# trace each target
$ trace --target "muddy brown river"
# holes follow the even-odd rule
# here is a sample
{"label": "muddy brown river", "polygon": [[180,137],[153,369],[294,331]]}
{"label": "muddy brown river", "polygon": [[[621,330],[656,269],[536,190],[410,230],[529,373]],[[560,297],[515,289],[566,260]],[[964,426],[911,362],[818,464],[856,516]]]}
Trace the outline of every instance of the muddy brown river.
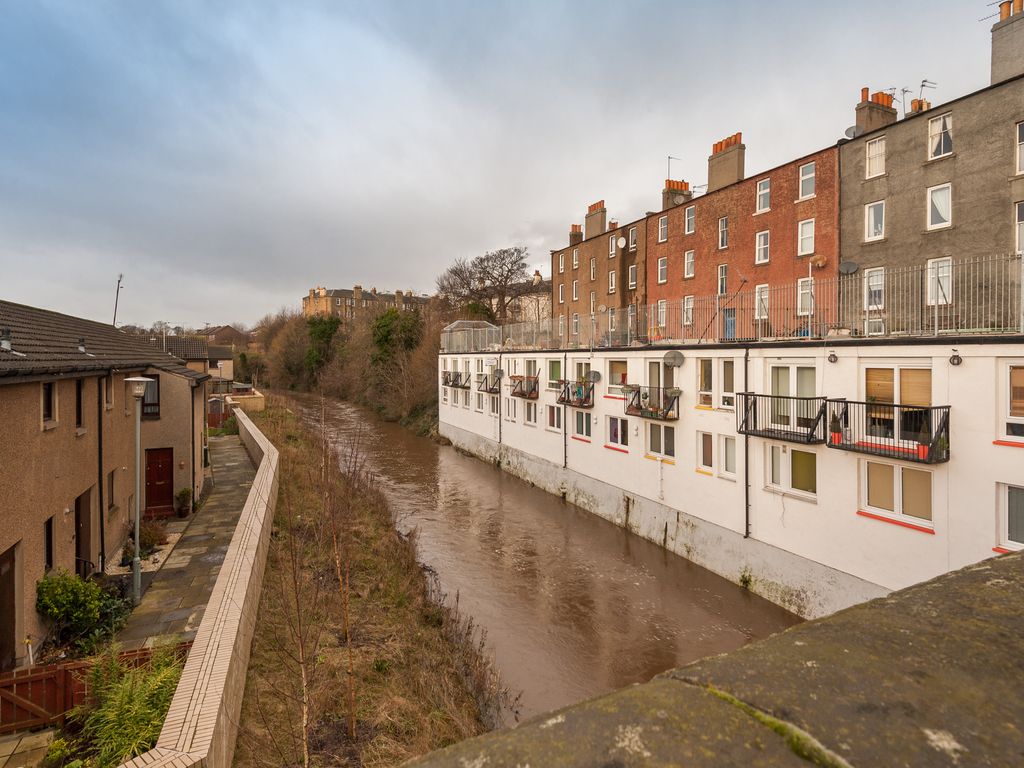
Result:
{"label": "muddy brown river", "polygon": [[[733,650],[799,622],[796,616],[685,559],[480,461],[416,436],[400,426],[378,420],[366,410],[342,402],[328,401],[327,422],[340,446],[359,438],[369,467],[378,478],[403,529],[418,528],[419,559],[437,572],[442,587],[450,596],[459,595],[461,609],[487,630],[487,641],[506,685],[520,694],[521,719],[652,678],[659,673],[711,654]],[[311,398],[302,399],[308,419],[318,418],[319,403]]]}

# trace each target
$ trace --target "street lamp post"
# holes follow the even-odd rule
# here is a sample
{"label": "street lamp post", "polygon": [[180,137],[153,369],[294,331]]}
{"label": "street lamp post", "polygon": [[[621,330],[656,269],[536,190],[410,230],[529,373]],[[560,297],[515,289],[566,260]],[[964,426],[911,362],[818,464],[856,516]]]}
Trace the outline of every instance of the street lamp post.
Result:
{"label": "street lamp post", "polygon": [[148,384],[155,380],[144,377],[129,377],[124,380],[131,388],[131,393],[136,402],[135,431],[135,501],[133,561],[132,565],[133,579],[133,604],[137,606],[141,600],[140,524],[141,488],[141,423],[142,401]]}

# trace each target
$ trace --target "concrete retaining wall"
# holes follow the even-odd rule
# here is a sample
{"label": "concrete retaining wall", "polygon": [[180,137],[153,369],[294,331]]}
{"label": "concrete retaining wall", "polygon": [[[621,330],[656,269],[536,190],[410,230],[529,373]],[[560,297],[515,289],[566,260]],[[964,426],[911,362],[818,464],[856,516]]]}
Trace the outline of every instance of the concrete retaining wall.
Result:
{"label": "concrete retaining wall", "polygon": [[615,486],[466,430],[441,422],[439,432],[457,447],[487,461],[499,462],[502,469],[688,559],[734,582],[747,584],[752,591],[806,618],[816,618],[888,593],[888,589],[766,543],[690,515],[654,500],[628,493]]}
{"label": "concrete retaining wall", "polygon": [[155,748],[125,764],[123,768],[152,768],[156,766],[228,768],[232,763],[251,647],[277,497],[279,452],[255,426],[241,408],[235,411],[240,437],[258,469],[240,517]]}

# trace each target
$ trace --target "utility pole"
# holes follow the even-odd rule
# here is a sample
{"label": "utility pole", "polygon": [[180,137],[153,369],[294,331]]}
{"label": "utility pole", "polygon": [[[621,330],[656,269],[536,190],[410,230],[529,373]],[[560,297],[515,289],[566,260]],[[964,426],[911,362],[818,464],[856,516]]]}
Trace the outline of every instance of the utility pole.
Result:
{"label": "utility pole", "polygon": [[123,275],[119,273],[117,282],[117,286],[115,296],[115,305],[114,309],[112,325],[116,328],[116,320],[118,305],[119,293],[122,287],[122,283]]}

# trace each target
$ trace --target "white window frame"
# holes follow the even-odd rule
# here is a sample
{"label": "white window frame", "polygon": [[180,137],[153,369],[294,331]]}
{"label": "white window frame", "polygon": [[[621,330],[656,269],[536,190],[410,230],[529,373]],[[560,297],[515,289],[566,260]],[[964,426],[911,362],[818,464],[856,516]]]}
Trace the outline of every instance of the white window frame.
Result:
{"label": "white window frame", "polygon": [[668,279],[667,275],[668,273],[667,256],[663,256],[658,259],[657,265],[658,273],[657,281],[660,285],[666,283]]}
{"label": "white window frame", "polygon": [[[558,382],[564,378],[562,368],[562,360],[558,359],[546,359],[547,390],[558,390]],[[552,365],[558,365],[558,378],[551,378],[552,371]]]}
{"label": "white window frame", "polygon": [[1009,534],[1009,498],[1011,489],[1015,489],[1024,493],[1024,486],[1012,483],[999,483],[1000,515],[1000,546],[1005,549],[1016,551],[1024,550],[1024,542],[1018,542],[1010,539]]}
{"label": "white window frame", "polygon": [[[813,255],[815,251],[815,218],[811,218],[798,222],[797,253],[798,256],[806,256]],[[805,250],[804,242],[805,238],[804,231],[806,225],[809,225],[810,231],[810,250]]]}
{"label": "white window frame", "polygon": [[578,300],[578,280],[573,280],[572,287],[572,300],[574,301]]}
{"label": "white window frame", "polygon": [[609,259],[615,258],[616,254],[616,234],[609,235],[609,251],[608,255]]}
{"label": "white window frame", "polygon": [[[817,472],[817,463],[818,453],[813,450],[808,450],[806,446],[794,447],[788,443],[776,442],[770,442],[765,445],[765,485],[767,489],[790,496],[812,500],[817,498],[818,477]],[[804,489],[792,487],[792,467],[793,455],[796,452],[815,456],[815,492]],[[773,459],[776,454],[780,458],[778,483],[774,480],[772,471]]]}
{"label": "white window frame", "polygon": [[499,396],[495,394],[489,395],[489,415],[493,418],[498,418],[500,414],[500,409]]}
{"label": "white window frame", "polygon": [[616,291],[616,270],[610,270],[608,274],[608,293],[613,295]]}
{"label": "white window frame", "polygon": [[[627,418],[616,416],[608,416],[606,419],[606,425],[607,443],[618,447],[622,449],[628,448],[629,442],[629,424]],[[617,438],[613,440],[611,424],[615,420],[618,434]]]}
{"label": "white window frame", "polygon": [[[720,359],[718,379],[720,384],[719,401],[719,407],[723,409],[735,409],[736,365],[735,360],[728,358]],[[732,364],[732,390],[726,390],[726,382],[725,371],[727,364]]]}
{"label": "white window frame", "polygon": [[[710,407],[714,401],[715,362],[714,358],[700,358],[697,360],[696,373],[697,379],[696,383],[697,397],[697,406]],[[710,379],[706,382],[703,381],[703,375],[706,370]]]}
{"label": "white window frame", "polygon": [[[865,178],[869,179],[884,175],[886,172],[886,138],[885,135],[869,140],[865,144]],[[876,167],[872,173],[872,166],[873,160],[878,165],[880,159],[880,167]]]}
{"label": "white window frame", "polygon": [[1015,147],[1016,151],[1015,160],[1015,170],[1017,175],[1024,174],[1024,121],[1017,123],[1015,127],[1016,134],[1015,136],[1016,140]]}
{"label": "white window frame", "polygon": [[1015,252],[1018,254],[1024,253],[1024,201],[1014,203],[1014,207],[1015,217],[1014,215],[1015,239]]}
{"label": "white window frame", "polygon": [[635,289],[637,286],[637,275],[638,269],[636,264],[631,264],[628,268],[628,289]]}
{"label": "white window frame", "polygon": [[1024,442],[1024,434],[1018,435],[1010,434],[1009,425],[1020,425],[1024,432],[1024,415],[1014,417],[1011,413],[1012,400],[1011,375],[1013,369],[1018,368],[1024,369],[1024,358],[1004,362],[1002,369],[1002,407],[1000,415],[1000,425],[999,436],[1011,441]]}
{"label": "white window frame", "polygon": [[506,421],[515,422],[517,417],[517,398],[511,397],[505,397],[506,404],[505,415]]}
{"label": "white window frame", "polygon": [[475,411],[479,413],[483,413],[484,409],[484,394],[481,392],[476,392],[476,400]]}
{"label": "white window frame", "polygon": [[668,237],[668,215],[664,215],[659,218],[658,227],[658,242],[661,243],[666,242]]}
{"label": "white window frame", "polygon": [[[868,268],[864,272],[864,287],[863,306],[865,312],[884,310],[885,306],[885,267]],[[876,302],[872,301],[873,282],[876,278],[880,278],[878,287],[881,294],[880,300]]]}
{"label": "white window frame", "polygon": [[[928,306],[947,306],[953,304],[955,293],[952,257],[947,256],[926,260],[926,302]],[[946,267],[948,278],[948,290],[942,292],[942,298],[937,297],[940,292],[938,288],[942,280],[942,266]]]}
{"label": "white window frame", "polygon": [[728,273],[726,264],[718,264],[717,281],[717,295],[722,296],[727,295],[728,287]]}
{"label": "white window frame", "polygon": [[[715,436],[712,432],[696,431],[696,466],[699,471],[710,474],[714,472],[715,463],[714,459],[715,455]],[[710,463],[705,463],[704,448],[704,436],[710,437],[711,452]]]}
{"label": "white window frame", "polygon": [[718,221],[718,250],[723,250],[728,248],[728,216],[720,217]]}
{"label": "white window frame", "polygon": [[574,248],[572,254],[572,265],[573,269],[578,268],[579,262],[579,257],[578,248]]}
{"label": "white window frame", "polygon": [[571,319],[571,334],[575,336],[579,335],[579,313],[573,313]]}
{"label": "white window frame", "polygon": [[[879,200],[864,205],[864,242],[871,242],[881,240],[885,238],[885,200]],[[881,231],[877,234],[872,234],[872,211],[880,206],[881,214]]]}
{"label": "white window frame", "polygon": [[[860,460],[860,489],[862,505],[862,509],[874,515],[920,527],[934,530],[935,506],[935,489],[934,472],[922,466],[908,466],[896,462],[880,460],[882,457]],[[931,519],[927,519],[903,513],[903,475],[904,471],[916,471],[929,474],[931,483],[930,505]],[[870,463],[893,466],[893,501],[894,511],[871,506],[868,502],[868,467]]]}
{"label": "white window frame", "polygon": [[[931,231],[945,229],[952,226],[952,207],[953,209],[951,184],[950,182],[927,188],[926,201],[926,230]],[[949,216],[946,222],[937,224],[933,224],[931,219],[932,201],[933,195],[940,190],[946,190],[949,197]]]}
{"label": "white window frame", "polygon": [[[718,454],[720,458],[719,464],[718,475],[728,479],[735,479],[737,475],[737,441],[735,436],[721,434],[719,437]],[[728,468],[728,444],[732,442],[732,468]]]}
{"label": "white window frame", "polygon": [[[953,130],[952,113],[948,112],[930,119],[928,125],[927,160],[935,160],[952,155],[954,150],[954,144],[952,134]],[[942,127],[943,121],[948,121],[945,132],[948,136],[949,149],[944,152],[935,152],[936,139],[943,133]]]}
{"label": "white window frame", "polygon": [[684,279],[693,278],[695,274],[695,250],[689,250],[684,253],[684,266],[683,275]]}
{"label": "white window frame", "polygon": [[564,298],[564,288],[565,288],[564,284],[559,284],[558,289],[558,298],[559,304],[564,304],[565,299]]}
{"label": "white window frame", "polygon": [[[798,179],[798,191],[799,195],[798,200],[803,200],[810,199],[816,196],[816,163],[813,161],[799,166]],[[805,193],[805,183],[810,185],[810,191]]]}
{"label": "white window frame", "polygon": [[591,257],[590,262],[590,280],[592,281],[596,279],[596,257]]}
{"label": "white window frame", "polygon": [[560,274],[564,272],[564,253],[560,253],[558,259],[559,268],[558,270]]}
{"label": "white window frame", "polygon": [[596,308],[596,292],[591,290],[590,295],[590,314],[593,318]]}
{"label": "white window frame", "polygon": [[693,234],[695,231],[695,205],[690,205],[684,211],[684,234]]}
{"label": "white window frame", "polygon": [[[546,419],[545,424],[545,429],[561,434],[562,430],[562,407],[558,405],[547,405]],[[551,425],[553,415],[554,417],[554,426]]]}
{"label": "white window frame", "polygon": [[637,246],[637,227],[633,226],[634,227],[630,227],[628,237],[628,249],[632,251],[636,250]]}
{"label": "white window frame", "polygon": [[657,327],[662,328],[666,327],[667,304],[667,300],[662,299],[657,302]]}
{"label": "white window frame", "polygon": [[[797,284],[797,315],[804,317],[812,316],[814,311],[814,277],[806,277],[798,279]],[[807,300],[806,308],[803,304],[805,297]]]}
{"label": "white window frame", "polygon": [[770,230],[764,230],[756,233],[755,238],[755,264],[761,265],[769,263],[770,259]]}
{"label": "white window frame", "polygon": [[580,409],[574,409],[572,422],[573,426],[573,436],[588,441],[592,440],[592,419],[589,411]]}
{"label": "white window frame", "polygon": [[688,295],[683,297],[683,326],[692,326],[693,322],[694,296],[692,295]]}
{"label": "white window frame", "polygon": [[527,426],[535,427],[537,424],[537,402],[528,400],[525,401],[524,424]]}
{"label": "white window frame", "polygon": [[616,312],[616,308],[608,308],[608,330],[612,332],[616,331],[617,327]]}
{"label": "white window frame", "polygon": [[755,213],[763,213],[770,210],[771,182],[771,178],[765,178],[758,181],[756,186],[755,201]]}
{"label": "white window frame", "polygon": [[759,284],[755,286],[755,307],[754,320],[765,320],[769,319],[770,307],[770,299],[769,284]]}
{"label": "white window frame", "polygon": [[559,323],[558,334],[559,338],[565,338],[565,327],[566,315],[559,315]]}
{"label": "white window frame", "polygon": [[[645,430],[645,450],[646,454],[651,456],[674,461],[676,457],[676,430],[672,425],[664,424],[653,421],[649,421]],[[666,450],[665,437],[667,430],[671,430],[672,438],[672,452]],[[651,437],[656,431],[659,435],[660,448],[656,451],[652,446],[652,442]]]}

